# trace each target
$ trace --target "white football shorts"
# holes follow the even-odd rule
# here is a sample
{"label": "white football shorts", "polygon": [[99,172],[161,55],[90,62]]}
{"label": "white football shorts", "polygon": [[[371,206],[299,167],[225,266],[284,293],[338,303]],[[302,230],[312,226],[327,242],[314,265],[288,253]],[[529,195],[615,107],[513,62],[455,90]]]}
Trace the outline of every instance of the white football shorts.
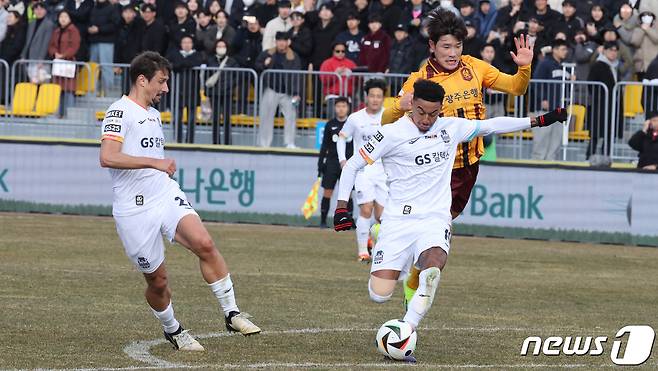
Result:
{"label": "white football shorts", "polygon": [[141,273],[152,273],[164,262],[164,250],[163,235],[173,243],[179,221],[186,215],[197,213],[187,201],[186,195],[178,187],[172,188],[168,195],[163,198],[160,205],[152,207],[143,213],[127,216],[114,217],[117,231],[122,242],[127,256]]}
{"label": "white football shorts", "polygon": [[413,217],[403,216],[386,217],[382,221],[377,242],[373,250],[371,272],[382,270],[394,270],[404,272],[408,270],[410,262],[416,262],[422,253],[432,247],[438,247],[442,249],[448,254],[450,249],[451,227],[451,221],[446,222],[435,215],[425,217]]}
{"label": "white football shorts", "polygon": [[355,180],[355,190],[357,206],[375,201],[382,206],[385,206],[388,196],[388,188],[385,173],[361,171],[357,173]]}

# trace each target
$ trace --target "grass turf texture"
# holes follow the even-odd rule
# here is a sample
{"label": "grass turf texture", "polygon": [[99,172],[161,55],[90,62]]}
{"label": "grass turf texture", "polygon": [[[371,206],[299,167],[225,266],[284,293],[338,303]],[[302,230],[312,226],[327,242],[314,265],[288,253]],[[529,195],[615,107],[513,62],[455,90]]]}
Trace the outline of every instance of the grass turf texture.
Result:
{"label": "grass turf texture", "polygon": [[[434,369],[439,365],[489,365],[493,369],[529,366],[546,369],[579,364],[586,370],[612,365],[609,356],[616,331],[628,324],[648,324],[657,330],[658,274],[658,249],[532,241],[456,237],[435,303],[418,332],[418,366]],[[0,327],[4,331],[0,368],[84,368],[149,366],[128,357],[123,350],[131,341],[161,339],[161,329],[143,299],[144,281],[124,255],[111,218],[65,216],[0,213]],[[384,321],[403,316],[400,286],[391,302],[380,306],[369,301],[367,291],[368,266],[356,262],[353,232],[338,234],[330,230],[253,225],[206,224],[231,268],[239,306],[256,317],[255,322],[267,331],[314,328],[326,331],[317,333],[267,333],[247,338],[236,336],[201,339],[207,351],[201,354],[175,353],[168,344],[155,345],[150,354],[171,363],[207,367],[259,364],[266,367],[278,364],[291,369],[296,363],[331,367],[341,363],[347,368],[390,368],[373,346],[376,330]],[[199,274],[197,259],[180,246],[167,247],[167,264],[177,318],[195,334],[226,331],[215,299]],[[526,336],[608,336],[603,357],[519,356],[521,345]],[[644,368],[658,367],[657,346]]]}

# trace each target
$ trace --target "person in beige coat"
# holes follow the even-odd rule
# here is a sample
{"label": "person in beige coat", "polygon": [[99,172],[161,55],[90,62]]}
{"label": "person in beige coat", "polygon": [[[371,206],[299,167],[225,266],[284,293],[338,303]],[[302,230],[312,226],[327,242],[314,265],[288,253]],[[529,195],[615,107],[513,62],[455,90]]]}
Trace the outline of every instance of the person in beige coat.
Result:
{"label": "person in beige coat", "polygon": [[647,69],[652,60],[658,55],[658,23],[656,20],[656,15],[651,12],[641,12],[638,17],[639,23],[634,29],[631,38],[631,44],[637,48],[635,52],[634,59],[635,69],[641,76]]}

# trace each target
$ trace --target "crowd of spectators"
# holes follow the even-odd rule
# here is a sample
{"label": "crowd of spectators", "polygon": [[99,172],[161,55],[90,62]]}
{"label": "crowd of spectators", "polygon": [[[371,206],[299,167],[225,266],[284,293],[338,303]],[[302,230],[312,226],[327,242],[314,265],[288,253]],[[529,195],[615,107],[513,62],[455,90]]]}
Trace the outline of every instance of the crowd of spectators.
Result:
{"label": "crowd of spectators", "polygon": [[[655,69],[649,68],[658,55],[658,1],[650,0],[229,0],[0,0],[0,58],[11,64],[18,59],[60,59],[109,63],[128,63],[140,52],[150,50],[166,55],[176,70],[203,65],[251,68],[259,72],[271,68],[336,72],[351,87],[349,75],[353,70],[407,74],[416,70],[429,57],[426,15],[436,7],[446,8],[464,19],[468,32],[463,44],[465,54],[485,59],[504,72],[514,74],[517,68],[508,51],[514,49],[514,37],[525,33],[534,45],[533,75],[551,73],[550,69],[536,67],[545,60],[576,63],[574,80],[601,80],[601,74],[591,74],[592,69],[605,71],[605,83],[629,80],[658,79]],[[297,97],[299,87],[288,84],[284,91],[265,90],[271,103],[278,102],[281,110],[290,112],[286,121],[291,120],[293,110],[281,99],[282,95]],[[340,95],[334,80],[326,80],[321,89],[314,89],[316,101]],[[101,70],[101,86],[109,86],[113,69],[106,65]],[[268,132],[259,137],[264,144],[270,142]],[[557,59],[552,48],[559,44],[561,51]],[[221,97],[221,89],[215,89],[212,94]],[[63,85],[63,91],[70,91],[71,86]],[[276,42],[285,39],[289,46]]]}
{"label": "crowd of spectators", "polygon": [[[642,0],[388,0],[192,0],[185,1],[160,0],[0,0],[0,57],[10,64],[19,59],[50,59],[57,58],[105,63],[127,63],[141,51],[152,50],[175,59],[190,52],[184,49],[192,40],[192,49],[203,64],[214,58],[217,39],[225,42],[228,54],[242,67],[256,69],[256,59],[261,51],[274,49],[276,32],[288,32],[292,50],[301,61],[301,69],[323,70],[323,64],[340,69],[360,68],[372,72],[411,73],[428,57],[427,33],[423,26],[425,17],[434,7],[444,7],[460,15],[466,21],[468,36],[464,43],[464,54],[481,58],[481,50],[491,44],[495,51],[513,50],[513,36],[526,32],[535,44],[535,65],[551,53],[552,40],[559,38],[566,40],[568,51],[565,60],[577,63],[576,79],[587,80],[590,68],[601,54],[605,41],[616,41],[619,52],[619,80],[643,79],[648,67],[658,53],[658,1]],[[514,73],[515,66],[507,52],[498,52],[491,63],[505,72]],[[333,47],[338,42],[345,47],[344,61],[339,63]]]}

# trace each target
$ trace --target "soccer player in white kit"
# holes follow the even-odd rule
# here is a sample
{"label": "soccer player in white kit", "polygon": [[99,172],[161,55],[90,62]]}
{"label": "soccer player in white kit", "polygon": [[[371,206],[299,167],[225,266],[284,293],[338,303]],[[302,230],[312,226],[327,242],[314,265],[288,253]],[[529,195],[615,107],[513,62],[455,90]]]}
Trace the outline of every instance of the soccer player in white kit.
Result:
{"label": "soccer player in white kit", "polygon": [[432,81],[420,79],[415,82],[411,112],[390,125],[383,126],[373,137],[356,152],[343,168],[334,223],[336,231],[347,230],[353,226],[353,219],[345,207],[358,170],[380,159],[387,173],[389,184],[389,197],[385,208],[378,241],[374,249],[369,284],[369,295],[374,302],[383,303],[391,298],[397,280],[411,259],[421,268],[419,287],[409,303],[404,320],[416,328],[431,306],[449,253],[452,219],[450,209],[452,200],[450,183],[452,168],[458,144],[480,136],[496,133],[507,133],[538,126],[547,126],[553,123],[566,120],[566,110],[558,109],[539,117],[525,118],[502,117],[485,120],[470,120],[454,117],[438,118],[445,93],[440,85]]}
{"label": "soccer player in white kit", "polygon": [[[370,261],[370,255],[368,251],[368,240],[371,224],[371,217],[374,209],[376,223],[380,222],[388,191],[388,187],[386,183],[386,175],[380,160],[371,166],[358,171],[354,185],[356,193],[356,201],[359,206],[359,217],[356,222],[356,229],[358,256],[358,261]],[[383,106],[384,96],[387,86],[385,81],[381,79],[369,79],[364,86],[364,91],[366,95],[366,107],[350,115],[342,128],[336,145],[338,157],[342,168],[346,163],[346,141],[351,137],[355,151],[367,142],[381,127],[381,119],[384,111]]]}
{"label": "soccer player in white kit", "polygon": [[204,351],[203,347],[180,324],[175,318],[164,260],[164,247],[162,235],[182,245],[199,257],[201,273],[223,310],[227,329],[247,335],[259,333],[260,329],[250,321],[246,313],[241,313],[236,303],[233,286],[226,262],[215,246],[213,240],[178,185],[171,177],[176,171],[175,161],[164,156],[165,140],[159,111],[153,107],[169,89],[167,85],[171,64],[156,52],[146,52],[135,57],[130,66],[131,89],[128,96],[124,96],[109,107],[103,120],[100,156],[100,166],[110,169],[114,192],[113,213],[117,230],[127,256],[144,276],[147,284],[145,297],[155,316],[162,324],[165,338],[173,344],[175,349],[190,351]]}

